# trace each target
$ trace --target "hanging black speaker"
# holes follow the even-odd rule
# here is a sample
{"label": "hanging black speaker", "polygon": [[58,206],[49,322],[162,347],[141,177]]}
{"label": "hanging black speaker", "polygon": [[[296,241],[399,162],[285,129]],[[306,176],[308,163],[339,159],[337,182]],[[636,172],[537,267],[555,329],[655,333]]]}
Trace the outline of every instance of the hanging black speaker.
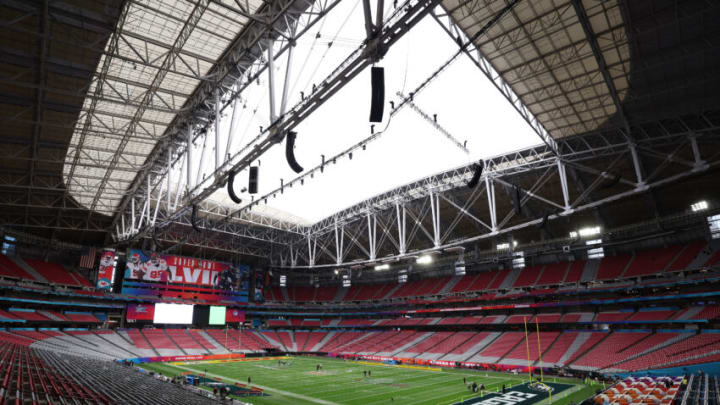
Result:
{"label": "hanging black speaker", "polygon": [[371,101],[370,122],[382,122],[384,109],[385,90],[384,75],[384,68],[380,67],[371,67]]}
{"label": "hanging black speaker", "polygon": [[258,191],[258,181],[259,167],[255,166],[251,166],[249,169],[249,173],[248,192],[251,194],[256,194]]}
{"label": "hanging black speaker", "polygon": [[484,162],[480,162],[480,163],[475,165],[474,168],[474,173],[472,177],[468,182],[467,185],[470,188],[474,188],[478,185],[484,169]]}
{"label": "hanging black speaker", "polygon": [[512,195],[512,200],[513,208],[515,212],[518,216],[522,214],[521,199],[522,193],[521,189],[517,186],[513,186]]}
{"label": "hanging black speaker", "polygon": [[197,205],[193,205],[192,209],[191,220],[191,224],[194,230],[199,233],[201,232],[199,227],[197,225]]}
{"label": "hanging black speaker", "polygon": [[537,223],[537,228],[540,229],[545,229],[547,226],[549,218],[549,214],[546,213],[543,217],[542,221],[538,224]]}
{"label": "hanging black speaker", "polygon": [[230,171],[228,175],[227,191],[230,198],[234,203],[239,204],[243,201],[235,194],[234,189],[235,172],[234,171]]}
{"label": "hanging black speaker", "polygon": [[303,172],[303,166],[299,165],[295,157],[294,152],[295,138],[296,140],[297,133],[293,131],[288,131],[286,138],[286,158],[289,165],[294,172],[299,173]]}
{"label": "hanging black speaker", "polygon": [[621,175],[619,174],[615,174],[614,176],[609,182],[602,184],[601,188],[605,189],[613,187],[619,183],[621,179]]}

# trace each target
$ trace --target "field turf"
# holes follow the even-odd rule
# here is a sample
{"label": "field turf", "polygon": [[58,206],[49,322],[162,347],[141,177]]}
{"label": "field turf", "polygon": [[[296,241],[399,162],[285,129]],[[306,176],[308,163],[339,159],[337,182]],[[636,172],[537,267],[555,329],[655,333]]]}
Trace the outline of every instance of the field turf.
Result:
{"label": "field turf", "polygon": [[[508,387],[527,382],[528,376],[480,371],[439,369],[433,370],[357,362],[317,357],[295,357],[290,359],[291,366],[279,366],[277,360],[242,361],[221,363],[201,362],[176,364],[158,363],[142,364],[143,368],[172,376],[184,372],[207,373],[208,377],[219,377],[230,383],[237,382],[246,383],[249,376],[253,385],[264,389],[267,396],[242,398],[243,401],[258,405],[297,405],[314,404],[333,405],[337,404],[358,405],[386,404],[441,405],[454,404],[481,395],[471,393],[463,382],[463,376],[469,382],[484,384],[489,391],[496,391],[504,384]],[[571,401],[578,403],[592,394],[594,387],[586,386],[575,380],[557,379],[558,383],[573,384],[571,388],[553,398],[553,404],[563,405]],[[372,377],[363,377],[363,370],[371,371]],[[316,364],[322,364],[322,371],[316,372]]]}

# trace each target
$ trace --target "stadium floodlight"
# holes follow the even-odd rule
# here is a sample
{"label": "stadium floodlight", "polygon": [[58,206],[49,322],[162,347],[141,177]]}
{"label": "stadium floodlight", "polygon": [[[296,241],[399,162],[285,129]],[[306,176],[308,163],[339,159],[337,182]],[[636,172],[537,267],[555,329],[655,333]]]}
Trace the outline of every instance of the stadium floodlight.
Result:
{"label": "stadium floodlight", "polygon": [[334,271],[335,276],[336,275],[340,272],[336,269]]}
{"label": "stadium floodlight", "polygon": [[[507,243],[502,243],[497,245],[496,248],[498,250],[507,250],[511,247],[510,246],[509,242],[505,242]],[[513,240],[513,247],[517,247],[518,244],[517,241]]]}
{"label": "stadium floodlight", "polygon": [[598,226],[593,227],[581,228],[578,232],[581,237],[585,237],[590,236],[597,235],[601,233],[601,228]]}
{"label": "stadium floodlight", "polygon": [[701,200],[691,205],[691,209],[693,212],[697,212],[707,210],[709,205],[708,205],[707,201],[703,200]]}
{"label": "stadium floodlight", "polygon": [[382,270],[386,270],[390,269],[390,265],[388,264],[384,264],[380,265],[377,265],[373,268],[378,271]]}
{"label": "stadium floodlight", "polygon": [[601,233],[601,229],[598,225],[594,227],[588,227],[582,228],[577,231],[571,231],[570,233],[570,237],[573,238],[577,238],[578,236],[583,237],[587,237],[591,236],[598,235]]}
{"label": "stadium floodlight", "polygon": [[433,262],[433,259],[431,255],[425,255],[418,257],[416,261],[417,264],[429,264]]}

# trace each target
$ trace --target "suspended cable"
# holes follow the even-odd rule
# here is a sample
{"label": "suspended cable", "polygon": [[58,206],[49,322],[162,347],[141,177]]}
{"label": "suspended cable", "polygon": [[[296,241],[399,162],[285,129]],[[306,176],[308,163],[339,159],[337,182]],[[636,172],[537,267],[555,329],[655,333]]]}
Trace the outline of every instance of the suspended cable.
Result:
{"label": "suspended cable", "polygon": [[[331,41],[328,45],[315,68],[312,74],[303,88],[303,91],[307,92],[309,87],[312,83],[312,81],[317,73],[319,69],[330,50],[333,42]],[[341,31],[342,31],[357,7],[361,2],[358,0],[355,4],[338,29],[333,37],[333,41],[338,37]]]}
{"label": "suspended cable", "polygon": [[460,47],[448,60],[437,69],[424,81],[411,92],[409,93],[408,97],[404,98],[398,106],[398,108],[402,107],[405,103],[427,87],[427,85],[435,79],[455,61],[457,60],[460,55],[464,53],[467,48],[476,40],[483,35],[505,15],[514,8],[514,6],[521,0],[513,0],[508,4],[499,12],[492,17],[484,26],[464,43]]}
{"label": "suspended cable", "polygon": [[296,86],[299,81],[300,77],[302,77],[302,73],[303,73],[311,55],[317,43],[324,26],[327,19],[323,19],[317,32],[314,38],[311,46],[299,71],[297,75],[297,79],[294,83],[290,90],[289,94],[293,94]]}

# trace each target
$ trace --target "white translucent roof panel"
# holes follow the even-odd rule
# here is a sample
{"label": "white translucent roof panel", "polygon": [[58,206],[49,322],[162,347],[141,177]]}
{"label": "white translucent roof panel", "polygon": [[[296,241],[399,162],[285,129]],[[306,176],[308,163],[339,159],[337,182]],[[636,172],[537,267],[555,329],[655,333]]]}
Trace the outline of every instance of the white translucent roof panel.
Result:
{"label": "white translucent roof panel", "polygon": [[[108,43],[89,87],[81,116],[77,123],[64,169],[65,179],[71,193],[80,204],[108,214],[115,210],[127,188],[175,116],[212,67],[215,61],[242,30],[247,19],[229,8],[213,3],[204,12],[182,47],[176,50],[174,63],[170,65],[148,103],[144,103],[151,85],[159,75],[161,66],[177,42],[179,35],[196,6],[194,2],[179,0],[129,0],[126,5],[124,24],[116,28],[117,46],[112,53]],[[261,6],[261,0],[244,1],[253,11]],[[103,86],[99,97],[94,97],[98,86]],[[230,6],[234,2],[222,1]]]}
{"label": "white translucent roof panel", "polygon": [[[605,124],[616,112],[616,107],[571,0],[539,0],[519,2],[512,11],[476,41],[476,45],[496,70],[554,137],[561,137],[594,130]],[[583,0],[582,3],[620,99],[624,99],[627,91],[629,70],[629,47],[618,0],[603,1]],[[443,6],[467,35],[472,35],[507,4],[504,0],[487,1],[480,7],[477,2],[462,0],[443,0]]]}

